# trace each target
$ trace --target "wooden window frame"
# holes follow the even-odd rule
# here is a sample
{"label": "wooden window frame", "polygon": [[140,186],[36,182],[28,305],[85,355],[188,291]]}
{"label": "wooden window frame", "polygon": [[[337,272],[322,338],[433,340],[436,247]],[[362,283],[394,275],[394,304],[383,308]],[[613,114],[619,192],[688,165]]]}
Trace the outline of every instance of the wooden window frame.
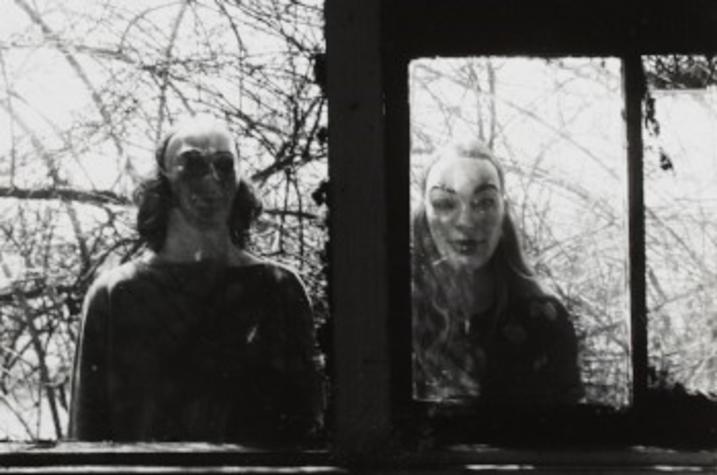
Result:
{"label": "wooden window frame", "polygon": [[[717,23],[717,4],[702,0],[685,5],[673,0],[645,2],[545,0],[489,0],[475,1],[388,0],[361,2],[360,8],[347,1],[327,2],[327,18],[332,206],[332,280],[336,319],[337,445],[347,451],[363,453],[403,444],[425,428],[420,405],[410,400],[410,388],[409,149],[408,63],[415,58],[438,56],[519,56],[552,57],[569,56],[614,57],[622,61],[627,176],[630,304],[633,383],[630,409],[614,414],[596,407],[518,415],[475,413],[447,416],[446,426],[491,423],[494,427],[516,424],[514,432],[502,430],[492,439],[490,430],[463,437],[463,442],[510,441],[520,430],[531,434],[514,442],[533,443],[542,440],[568,445],[572,443],[717,447],[717,421],[714,403],[686,396],[672,408],[670,396],[657,394],[648,387],[647,322],[645,274],[645,238],[642,127],[642,100],[646,85],[641,57],[656,54],[701,54],[717,51],[717,35],[711,33]],[[449,428],[447,440],[460,441],[462,436]],[[687,430],[691,437],[680,438]]]}

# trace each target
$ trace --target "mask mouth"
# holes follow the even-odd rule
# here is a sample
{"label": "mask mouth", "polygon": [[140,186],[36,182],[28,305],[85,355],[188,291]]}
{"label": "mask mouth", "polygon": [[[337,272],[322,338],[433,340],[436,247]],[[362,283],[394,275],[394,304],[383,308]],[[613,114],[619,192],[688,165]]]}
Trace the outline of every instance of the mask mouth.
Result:
{"label": "mask mouth", "polygon": [[486,244],[487,240],[481,240],[470,238],[462,238],[458,239],[454,239],[450,241],[452,247],[458,254],[467,256],[474,255],[482,245]]}
{"label": "mask mouth", "polygon": [[224,195],[216,193],[193,193],[190,197],[190,201],[193,207],[194,207],[204,214],[210,214],[225,208],[225,199]]}

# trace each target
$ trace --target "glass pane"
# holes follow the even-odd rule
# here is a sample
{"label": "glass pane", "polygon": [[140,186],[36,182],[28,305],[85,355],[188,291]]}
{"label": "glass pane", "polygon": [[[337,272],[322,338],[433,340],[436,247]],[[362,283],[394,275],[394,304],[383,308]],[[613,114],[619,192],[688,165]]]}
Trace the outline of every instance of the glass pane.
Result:
{"label": "glass pane", "polygon": [[414,60],[410,66],[413,344],[413,398],[439,402],[594,403],[618,406],[626,404],[630,396],[629,320],[627,283],[626,176],[622,99],[619,60],[608,58],[530,59],[526,58],[476,57]]}
{"label": "glass pane", "polygon": [[644,154],[646,219],[647,295],[648,312],[649,358],[653,386],[671,386],[677,383],[689,392],[709,393],[717,390],[717,304],[715,294],[717,283],[717,143],[717,71],[715,58],[681,56],[652,56],[643,58],[648,80],[649,92],[645,107]]}

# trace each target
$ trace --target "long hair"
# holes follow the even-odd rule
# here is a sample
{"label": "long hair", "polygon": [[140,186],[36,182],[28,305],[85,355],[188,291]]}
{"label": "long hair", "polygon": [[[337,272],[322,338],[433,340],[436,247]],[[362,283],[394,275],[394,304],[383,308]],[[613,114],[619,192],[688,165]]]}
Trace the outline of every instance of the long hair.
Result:
{"label": "long hair", "polygon": [[[471,316],[461,314],[462,309],[448,292],[448,288],[456,279],[455,273],[441,263],[442,259],[430,232],[424,203],[427,177],[434,165],[448,153],[453,156],[489,161],[497,169],[501,190],[505,196],[505,182],[503,170],[495,156],[486,149],[476,144],[467,145],[453,145],[444,152],[439,152],[424,173],[421,185],[421,202],[414,211],[411,224],[412,240],[412,271],[413,335],[415,374],[419,384],[436,372],[446,373],[446,364],[454,364],[446,360],[446,353],[455,364],[456,372],[471,372],[471,361],[470,348],[463,348],[454,338],[456,327]],[[532,268],[526,260],[517,229],[506,200],[500,240],[493,255],[487,264],[495,280],[495,300],[491,312],[494,326],[498,324],[498,319],[505,314],[508,303],[516,297],[545,295]],[[471,384],[465,381],[457,384]]]}
{"label": "long hair", "polygon": [[[164,160],[167,147],[176,130],[172,130],[163,137],[155,151],[155,170],[153,176],[140,183],[134,194],[135,201],[138,205],[137,222],[137,228],[141,241],[155,252],[159,252],[165,243],[170,212],[173,205],[173,197],[170,183],[164,172]],[[237,183],[237,189],[228,221],[230,237],[233,243],[240,248],[245,248],[249,240],[251,227],[259,216],[263,207],[252,186],[243,176]]]}

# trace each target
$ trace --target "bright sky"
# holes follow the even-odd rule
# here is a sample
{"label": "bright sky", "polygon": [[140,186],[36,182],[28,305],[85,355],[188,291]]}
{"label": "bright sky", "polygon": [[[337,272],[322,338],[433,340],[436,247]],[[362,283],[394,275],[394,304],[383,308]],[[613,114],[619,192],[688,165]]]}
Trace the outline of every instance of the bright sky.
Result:
{"label": "bright sky", "polygon": [[[102,121],[88,89],[55,45],[44,42],[41,32],[17,4],[26,1],[40,11],[44,21],[67,41],[88,79],[97,90],[111,81],[116,94],[133,94],[142,102],[142,90],[123,90],[123,82],[135,84],[132,69],[117,61],[100,61],[76,49],[88,46],[116,51],[120,43],[131,61],[149,64],[163,61],[173,24],[185,2],[178,0],[93,1],[89,0],[45,0],[39,3],[28,0],[0,0],[0,47],[7,45],[14,47],[1,49],[5,76],[0,77],[0,100],[8,100],[5,77],[12,91],[23,99],[12,98],[16,114],[51,152],[67,146],[55,129],[66,129],[69,123]],[[191,58],[194,52],[207,56],[207,40],[213,51],[237,56],[239,52],[234,34],[225,17],[219,15],[214,2],[192,2],[186,10],[174,44],[174,52]],[[76,187],[106,189],[114,185],[122,164],[115,143],[105,140],[90,144],[90,149],[63,164],[62,168]],[[146,125],[137,124],[124,133],[121,147],[141,174],[151,170],[154,138]],[[241,29],[241,39],[246,48],[246,61],[261,61],[286,47],[277,37],[250,29],[248,17],[233,17]],[[209,72],[202,80],[204,85],[226,88],[228,99],[252,114],[240,97],[241,83],[237,89],[236,80]],[[17,186],[30,186],[42,178],[47,171],[42,167],[36,167],[15,178]],[[14,135],[18,149],[28,150],[27,135],[16,122]],[[1,133],[0,138],[0,158],[10,150],[12,133]],[[0,108],[0,130],[9,132],[11,126],[6,112]],[[306,30],[302,32],[315,36],[321,33]],[[0,175],[0,186],[7,185]],[[145,111],[154,116],[157,110]],[[0,168],[0,173],[7,173],[6,169]],[[156,87],[146,83],[144,87]]]}

